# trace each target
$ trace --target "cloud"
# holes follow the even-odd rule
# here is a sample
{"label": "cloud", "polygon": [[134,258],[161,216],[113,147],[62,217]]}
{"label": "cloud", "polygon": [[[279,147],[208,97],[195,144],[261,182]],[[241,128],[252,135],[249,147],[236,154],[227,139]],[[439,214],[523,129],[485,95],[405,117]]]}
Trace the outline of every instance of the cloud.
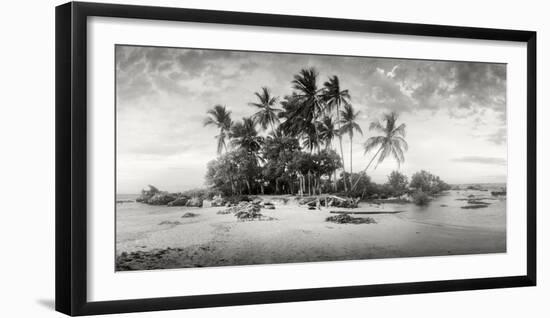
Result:
{"label": "cloud", "polygon": [[[482,153],[488,157],[463,157],[452,160],[447,157],[441,162],[465,162],[491,164],[487,159],[505,156],[506,132],[506,66],[501,64],[358,57],[214,50],[126,46],[118,45],[116,49],[117,152],[120,158],[139,158],[157,169],[163,169],[163,158],[171,158],[187,168],[190,158],[199,167],[216,156],[215,128],[202,126],[206,110],[217,104],[226,105],[232,112],[233,120],[252,115],[253,109],[247,104],[255,100],[254,93],[264,86],[269,87],[274,95],[282,98],[292,92],[291,80],[302,68],[315,67],[319,73],[318,84],[319,89],[330,75],[338,75],[343,88],[350,91],[352,103],[361,114],[359,123],[367,136],[369,123],[386,111],[396,111],[403,115],[399,118],[407,123],[409,142],[412,146],[406,162],[414,163],[414,151],[425,144],[428,152],[437,134],[446,144],[451,137],[455,146],[461,142],[460,147],[467,147],[468,152],[457,149],[461,153]],[[437,166],[438,162],[416,162],[417,166]],[[136,164],[128,174],[140,175],[140,167]],[[203,184],[201,177],[189,183]],[[353,163],[363,164],[358,157]],[[204,170],[196,174],[203,176]]]}
{"label": "cloud", "polygon": [[487,140],[496,144],[501,145],[506,143],[507,139],[507,130],[505,127],[501,127],[495,132],[491,134],[487,137]]}
{"label": "cloud", "polygon": [[472,156],[464,156],[466,157],[455,158],[451,160],[455,162],[470,163],[484,164],[493,165],[505,165],[507,164],[507,160],[503,158],[490,157]]}

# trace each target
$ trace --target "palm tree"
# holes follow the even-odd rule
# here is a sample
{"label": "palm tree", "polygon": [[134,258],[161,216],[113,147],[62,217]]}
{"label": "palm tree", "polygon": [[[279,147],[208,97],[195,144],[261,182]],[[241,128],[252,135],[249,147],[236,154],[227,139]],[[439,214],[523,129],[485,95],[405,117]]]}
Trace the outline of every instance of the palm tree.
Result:
{"label": "palm tree", "polygon": [[[325,115],[319,126],[319,135],[320,139],[325,145],[325,150],[332,149],[332,143],[335,137],[339,135],[339,131],[335,127],[332,117]],[[334,175],[334,191],[337,192],[337,185],[336,168],[333,173]]]}
{"label": "palm tree", "polygon": [[227,111],[226,106],[219,105],[215,105],[214,108],[207,111],[208,117],[204,121],[204,126],[209,126],[211,125],[219,128],[220,132],[216,137],[218,141],[217,148],[217,152],[219,156],[224,148],[227,152],[226,142],[225,141],[230,129],[232,125],[231,115],[231,111]]}
{"label": "palm tree", "polygon": [[363,133],[361,127],[357,124],[357,120],[360,112],[358,110],[356,113],[352,105],[348,103],[344,105],[344,107],[340,114],[341,116],[341,121],[340,136],[344,134],[348,134],[350,139],[350,187],[353,187],[353,141],[354,131],[358,132],[362,135]]}
{"label": "palm tree", "polygon": [[259,108],[258,112],[255,113],[252,118],[265,130],[266,130],[269,124],[273,133],[275,131],[274,124],[279,122],[278,114],[281,110],[273,107],[278,102],[278,97],[273,97],[267,87],[261,87],[261,93],[256,92],[255,94],[259,101],[258,103],[249,103],[249,105]]}
{"label": "palm tree", "polygon": [[311,152],[314,148],[318,148],[318,140],[319,140],[316,121],[320,118],[324,110],[324,102],[322,98],[323,89],[318,89],[317,82],[318,72],[313,68],[303,69],[298,74],[294,76],[292,83],[294,91],[291,96],[287,96],[282,104],[285,112],[281,114],[287,119],[282,125],[284,130],[289,134],[303,138]]}
{"label": "palm tree", "polygon": [[[365,172],[369,167],[379,153],[377,165],[384,161],[390,155],[394,157],[397,162],[399,168],[401,163],[405,161],[404,152],[408,150],[408,145],[404,138],[406,134],[405,130],[407,125],[403,124],[397,126],[396,121],[397,123],[398,115],[394,112],[384,115],[385,126],[378,121],[370,123],[369,130],[375,130],[383,134],[381,135],[368,138],[364,144],[365,154],[378,147],[377,151],[363,171]],[[351,189],[353,190],[357,184],[357,180]]]}
{"label": "palm tree", "polygon": [[318,151],[323,141],[320,136],[319,127],[321,122],[316,122],[311,123],[307,123],[303,128],[302,134],[303,142],[303,147],[309,149],[310,153],[312,153],[314,149]]}
{"label": "palm tree", "polygon": [[[340,111],[340,106],[343,105],[348,104],[351,99],[350,95],[348,90],[341,90],[338,76],[331,76],[328,81],[324,83],[325,91],[324,89],[323,98],[329,111],[336,110],[338,129],[339,132],[341,128]],[[344,161],[343,149],[342,142],[342,138],[341,134],[338,134],[340,150],[340,154],[342,158],[342,166],[344,173],[344,188],[347,192],[347,186],[345,178],[346,172]]]}
{"label": "palm tree", "polygon": [[243,117],[242,122],[238,122],[232,126],[229,135],[231,139],[231,144],[235,147],[241,148],[250,153],[257,155],[263,143],[263,138],[259,136],[257,131],[255,127],[256,123],[252,118],[248,117]]}
{"label": "palm tree", "polygon": [[325,115],[318,125],[319,134],[319,138],[321,142],[325,144],[325,149],[330,149],[332,144],[333,139],[338,135],[338,131],[335,127],[333,122],[332,117],[328,116]]}

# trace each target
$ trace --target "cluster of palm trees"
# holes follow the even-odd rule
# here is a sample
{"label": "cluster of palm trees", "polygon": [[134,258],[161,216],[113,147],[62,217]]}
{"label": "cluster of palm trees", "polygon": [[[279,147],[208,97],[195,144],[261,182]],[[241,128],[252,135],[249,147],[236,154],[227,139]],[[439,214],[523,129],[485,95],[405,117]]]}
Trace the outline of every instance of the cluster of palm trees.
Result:
{"label": "cluster of palm trees", "polygon": [[[259,153],[265,139],[259,134],[263,131],[269,138],[289,137],[298,140],[301,147],[312,153],[319,153],[321,149],[332,150],[334,139],[338,139],[339,152],[344,179],[348,175],[350,180],[343,179],[344,191],[353,191],[359,179],[354,180],[353,167],[353,141],[356,134],[362,135],[363,131],[358,123],[360,112],[355,110],[351,102],[351,95],[347,89],[342,89],[338,75],[331,76],[322,86],[318,85],[318,72],[313,68],[306,68],[295,75],[291,83],[293,91],[281,100],[272,94],[268,87],[262,87],[260,91],[255,93],[256,101],[248,104],[257,111],[252,115],[234,123],[231,117],[231,113],[226,106],[216,105],[207,112],[208,116],[204,122],[204,126],[215,126],[219,132],[216,137],[218,155],[228,151],[227,143],[233,148],[242,149],[258,156],[258,162],[263,161]],[[399,165],[404,161],[404,152],[408,148],[405,138],[405,124],[397,125],[397,114],[385,114],[382,122],[376,121],[370,124],[370,130],[377,131],[382,134],[367,139],[364,145],[365,154],[374,150],[374,155],[363,171],[364,173],[378,157],[377,165],[390,156],[394,158]],[[349,163],[349,175],[346,170],[342,140],[346,135],[349,139],[350,144]],[[336,181],[336,170],[334,170],[334,181]]]}

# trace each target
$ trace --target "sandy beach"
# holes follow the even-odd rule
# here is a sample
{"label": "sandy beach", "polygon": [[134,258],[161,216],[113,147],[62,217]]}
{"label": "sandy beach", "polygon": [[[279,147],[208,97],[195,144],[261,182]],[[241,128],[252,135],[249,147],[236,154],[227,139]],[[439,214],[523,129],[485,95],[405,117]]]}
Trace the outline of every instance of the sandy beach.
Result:
{"label": "sandy beach", "polygon": [[[358,209],[324,208],[317,210],[309,210],[292,197],[264,196],[263,200],[274,202],[275,210],[261,209],[267,220],[240,221],[232,214],[217,214],[223,207],[200,208],[153,206],[132,202],[117,203],[117,239],[116,243],[117,261],[117,270],[141,270],[145,269],[264,264],[341,260],[488,253],[506,252],[505,199],[493,199],[493,209],[464,210],[459,207],[464,204],[458,197],[469,193],[458,193],[441,197],[431,203],[432,213],[428,211],[409,211],[416,208],[411,204],[377,204],[361,203]],[[375,220],[376,224],[338,224],[324,221],[328,216],[336,215],[330,211],[344,211],[353,212],[366,210],[376,212],[408,210],[402,213],[368,215]],[[194,217],[181,217],[188,212],[195,213]],[[442,213],[447,209],[451,218]],[[498,217],[495,223],[495,212]]]}

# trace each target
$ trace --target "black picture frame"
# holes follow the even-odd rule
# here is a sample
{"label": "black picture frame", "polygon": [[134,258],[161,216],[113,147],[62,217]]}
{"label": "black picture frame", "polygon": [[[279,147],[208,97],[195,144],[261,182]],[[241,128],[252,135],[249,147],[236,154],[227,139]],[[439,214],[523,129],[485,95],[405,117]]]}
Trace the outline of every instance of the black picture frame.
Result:
{"label": "black picture frame", "polygon": [[[512,30],[355,20],[328,18],[158,7],[71,2],[56,7],[56,231],[56,310],[69,315],[84,315],[164,310],[301,301],[393,295],[528,286],[536,286],[536,32]],[[527,240],[527,275],[518,276],[356,286],[204,295],[92,302],[87,302],[87,220],[86,216],[87,198],[87,37],[87,18],[92,16],[157,20],[181,21],[258,26],[329,30],[405,35],[524,42],[527,46]]]}

